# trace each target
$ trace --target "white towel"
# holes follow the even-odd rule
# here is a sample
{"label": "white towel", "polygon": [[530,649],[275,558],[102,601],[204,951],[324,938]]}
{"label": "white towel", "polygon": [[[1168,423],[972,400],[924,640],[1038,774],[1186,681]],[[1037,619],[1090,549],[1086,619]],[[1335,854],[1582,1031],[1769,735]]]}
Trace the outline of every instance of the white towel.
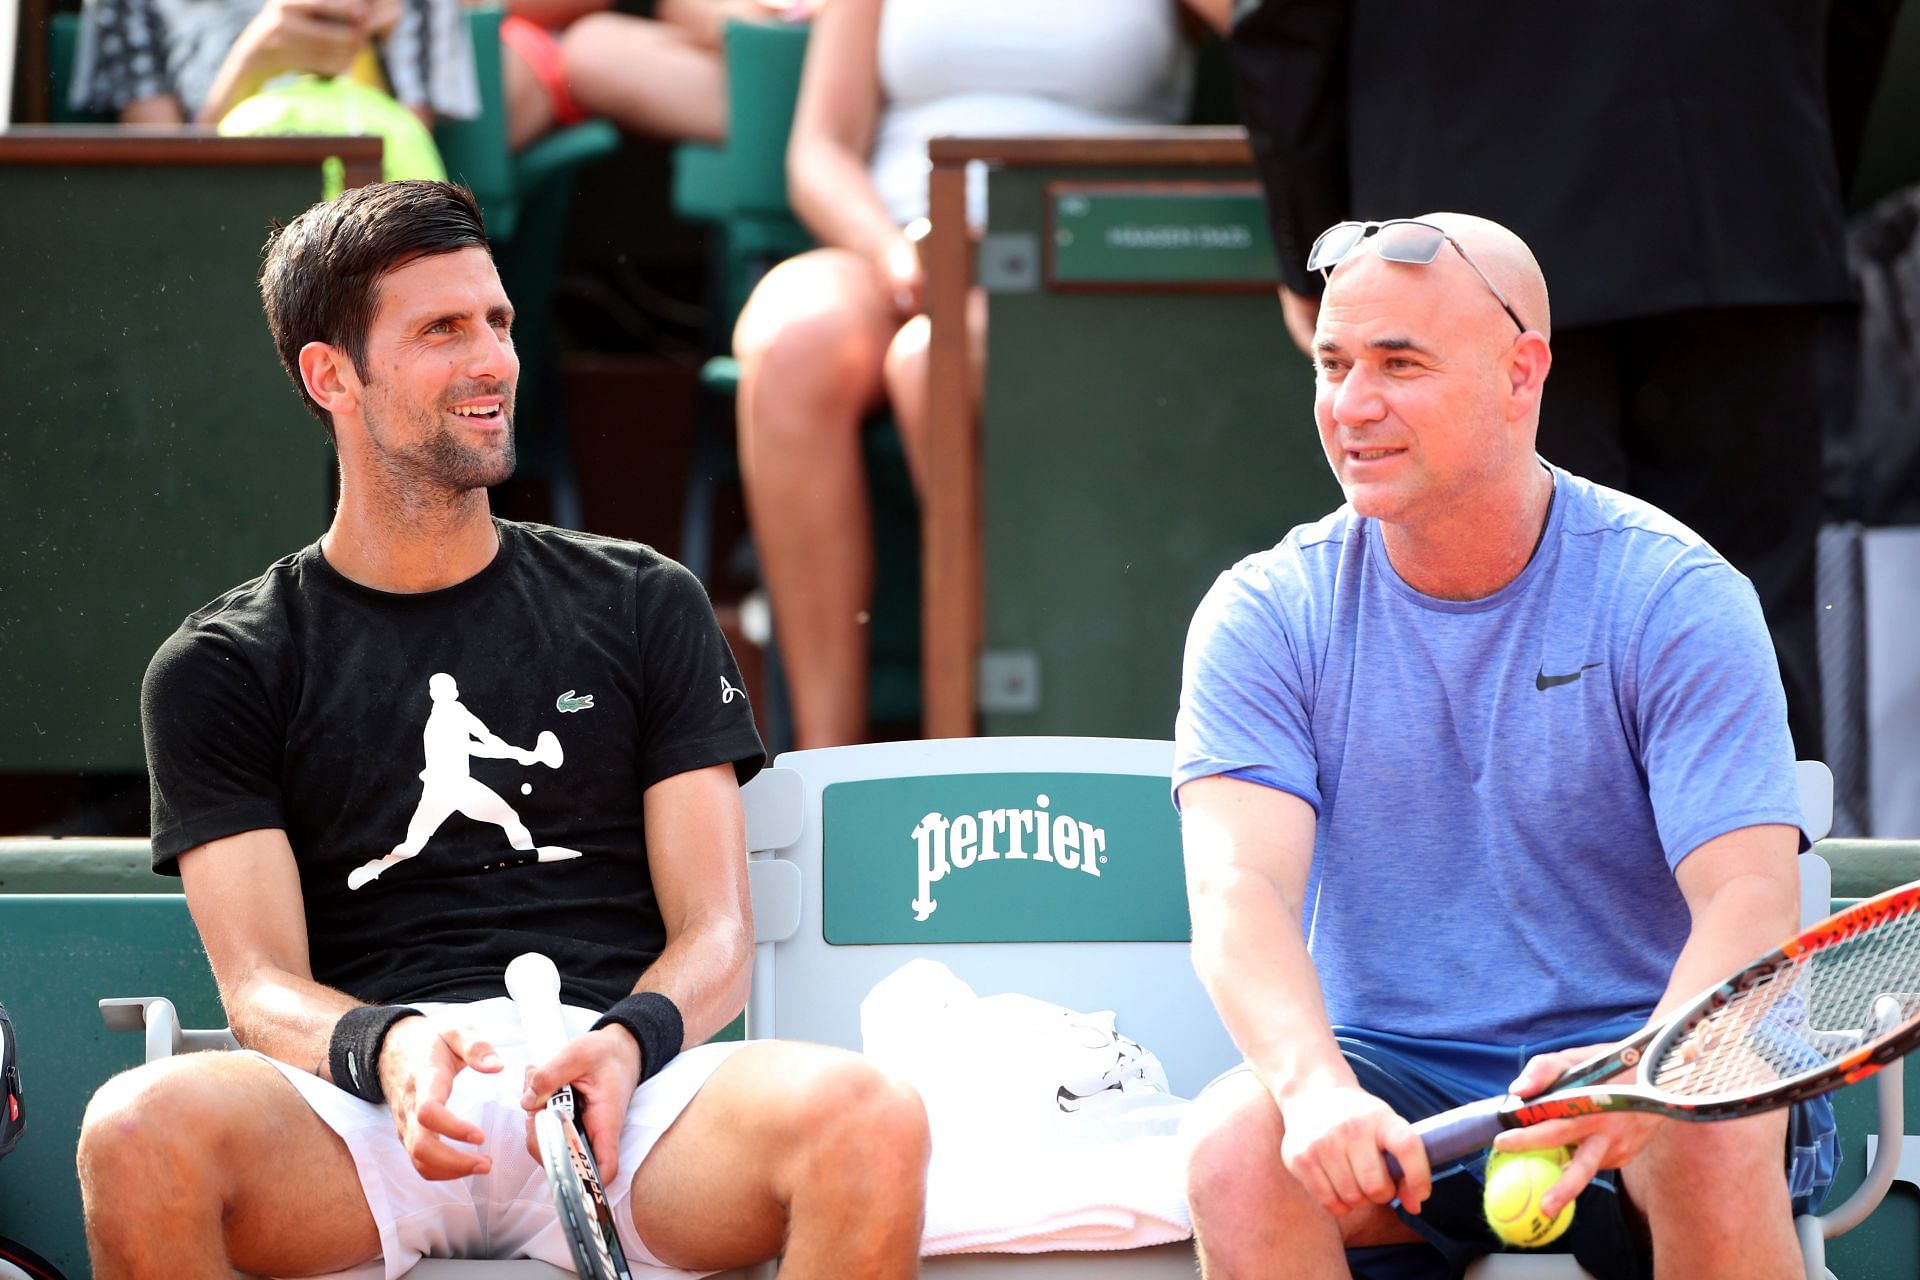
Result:
{"label": "white towel", "polygon": [[915,1084],[926,1103],[933,1138],[923,1255],[965,1252],[1034,1253],[1068,1249],[1118,1250],[1190,1238],[1192,1232],[1184,1196],[1184,1150],[1176,1135],[1187,1101],[1169,1094],[1165,1071],[1154,1054],[1116,1031],[1113,1011],[1081,1013],[1020,994],[979,997],[943,964],[923,959],[910,962],[875,986],[860,1007],[864,1048],[879,1066]]}

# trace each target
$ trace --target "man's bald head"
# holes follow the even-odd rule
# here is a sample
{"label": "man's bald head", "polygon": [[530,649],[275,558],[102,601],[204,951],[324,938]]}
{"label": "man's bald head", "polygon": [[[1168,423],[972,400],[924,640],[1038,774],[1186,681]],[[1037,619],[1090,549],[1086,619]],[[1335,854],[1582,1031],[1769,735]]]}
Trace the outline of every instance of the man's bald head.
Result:
{"label": "man's bald head", "polygon": [[1450,233],[1527,326],[1551,340],[1550,304],[1543,274],[1530,248],[1514,232],[1491,220],[1467,214],[1439,212],[1423,215],[1418,221],[1431,223]]}
{"label": "man's bald head", "polygon": [[[1384,272],[1414,288],[1443,290],[1456,303],[1455,314],[1462,321],[1486,317],[1491,334],[1502,331],[1509,340],[1513,335],[1512,324],[1499,304],[1502,298],[1525,327],[1551,339],[1550,307],[1544,277],[1530,249],[1517,235],[1498,223],[1465,213],[1435,212],[1410,220],[1442,228],[1458,247],[1443,247],[1430,265],[1391,263],[1379,257],[1374,236],[1359,242],[1330,274],[1327,289],[1329,301],[1344,292],[1343,279],[1353,286],[1377,272]],[[1492,311],[1478,305],[1483,295]]]}

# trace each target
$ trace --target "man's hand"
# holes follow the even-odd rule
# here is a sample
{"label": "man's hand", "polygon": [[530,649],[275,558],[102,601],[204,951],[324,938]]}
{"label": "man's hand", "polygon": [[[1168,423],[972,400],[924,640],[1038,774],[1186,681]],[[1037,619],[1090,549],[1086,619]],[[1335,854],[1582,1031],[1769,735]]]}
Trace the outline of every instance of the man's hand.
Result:
{"label": "man's hand", "polygon": [[465,1066],[484,1073],[499,1072],[503,1065],[493,1048],[462,1023],[440,1023],[425,1016],[408,1017],[394,1024],[381,1047],[378,1073],[402,1142],[416,1170],[428,1180],[446,1180],[489,1171],[490,1159],[482,1150],[466,1151],[450,1146],[446,1140],[478,1146],[486,1138],[483,1128],[459,1119],[446,1105],[456,1076]]}
{"label": "man's hand", "polygon": [[[1417,1213],[1430,1191],[1430,1176],[1424,1148],[1407,1123],[1379,1099],[1354,1085],[1331,1085],[1295,1092],[1281,1106],[1284,1129],[1281,1157],[1287,1169],[1327,1212],[1338,1218],[1369,1204],[1386,1205],[1398,1195],[1407,1211]],[[1397,1190],[1381,1152],[1391,1152],[1401,1165],[1402,1177]]]}
{"label": "man's hand", "polygon": [[[1502,1151],[1532,1150],[1567,1145],[1577,1148],[1557,1181],[1540,1199],[1540,1210],[1550,1218],[1575,1198],[1599,1170],[1621,1168],[1638,1155],[1666,1122],[1659,1116],[1628,1112],[1614,1112],[1549,1121],[1503,1133],[1494,1145]],[[1525,1099],[1539,1093],[1563,1073],[1613,1046],[1609,1044],[1569,1049],[1532,1058],[1510,1087],[1513,1093]],[[1613,1078],[1623,1078],[1630,1073],[1623,1071]]]}
{"label": "man's hand", "polygon": [[1313,355],[1313,343],[1321,299],[1297,294],[1281,285],[1279,294],[1284,324],[1289,335],[1299,349],[1311,359]]}
{"label": "man's hand", "polygon": [[527,1139],[529,1153],[540,1159],[532,1128],[532,1117],[562,1085],[573,1085],[577,1116],[605,1184],[611,1184],[618,1170],[619,1139],[630,1101],[640,1079],[641,1059],[639,1046],[631,1033],[617,1025],[610,1025],[572,1040],[554,1057],[530,1068],[521,1102],[528,1113]]}

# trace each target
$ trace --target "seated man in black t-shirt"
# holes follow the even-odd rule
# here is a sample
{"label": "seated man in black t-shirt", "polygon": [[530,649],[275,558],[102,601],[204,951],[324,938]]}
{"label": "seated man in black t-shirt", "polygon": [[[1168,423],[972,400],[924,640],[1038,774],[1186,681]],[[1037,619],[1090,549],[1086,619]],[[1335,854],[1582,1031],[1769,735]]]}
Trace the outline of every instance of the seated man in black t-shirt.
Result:
{"label": "seated man in black t-shirt", "polygon": [[[511,314],[470,195],[443,183],[368,186],[309,210],[272,237],[261,283],[270,326],[292,381],[335,439],[342,480],[338,512],[324,537],[191,615],[154,657],[143,692],[157,870],[179,873],[242,1052],[179,1057],[118,1075],[92,1101],[78,1155],[96,1276],[400,1274],[422,1255],[531,1256],[569,1265],[526,1120],[560,1084],[574,1083],[630,1259],[692,1270],[733,1267],[784,1254],[783,1277],[914,1275],[928,1146],[919,1097],[844,1050],[775,1042],[705,1045],[745,1002],[752,938],[739,786],[764,760],[738,672],[698,582],[645,546],[491,518],[486,490],[513,470]],[[573,1040],[551,1060],[531,1063],[501,976],[511,958],[534,949],[558,962]]]}

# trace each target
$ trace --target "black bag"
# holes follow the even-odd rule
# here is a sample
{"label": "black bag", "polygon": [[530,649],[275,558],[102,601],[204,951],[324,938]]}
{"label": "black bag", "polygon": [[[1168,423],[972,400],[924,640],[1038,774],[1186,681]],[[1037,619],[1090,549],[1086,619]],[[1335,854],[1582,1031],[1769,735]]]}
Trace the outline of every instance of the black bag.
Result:
{"label": "black bag", "polygon": [[4,1006],[0,1004],[0,1157],[4,1156],[16,1143],[24,1126],[25,1112],[21,1092],[15,1031]]}

